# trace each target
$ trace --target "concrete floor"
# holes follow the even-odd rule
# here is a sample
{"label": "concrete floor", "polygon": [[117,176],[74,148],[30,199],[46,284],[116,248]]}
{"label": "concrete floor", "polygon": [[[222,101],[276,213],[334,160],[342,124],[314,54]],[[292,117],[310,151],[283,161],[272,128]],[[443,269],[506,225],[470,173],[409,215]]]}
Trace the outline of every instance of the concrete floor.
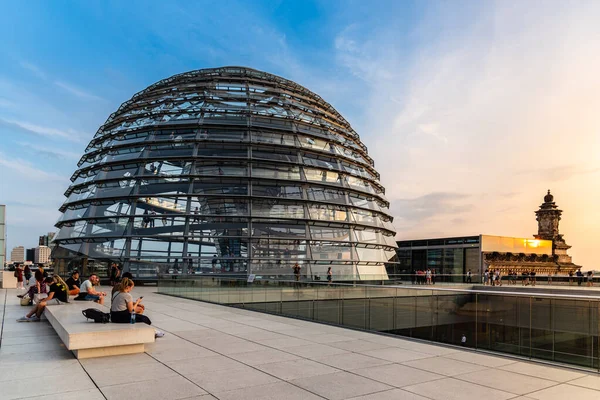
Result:
{"label": "concrete floor", "polygon": [[600,375],[538,364],[351,330],[155,294],[153,288],[135,288],[134,298],[143,293],[148,315],[156,327],[166,332],[166,336],[147,348],[145,354],[78,360],[66,350],[48,322],[18,323],[14,320],[25,314],[28,308],[19,306],[14,289],[0,289],[0,319],[3,323],[0,347],[0,399],[152,399],[290,399],[412,399],[481,399],[600,400]]}

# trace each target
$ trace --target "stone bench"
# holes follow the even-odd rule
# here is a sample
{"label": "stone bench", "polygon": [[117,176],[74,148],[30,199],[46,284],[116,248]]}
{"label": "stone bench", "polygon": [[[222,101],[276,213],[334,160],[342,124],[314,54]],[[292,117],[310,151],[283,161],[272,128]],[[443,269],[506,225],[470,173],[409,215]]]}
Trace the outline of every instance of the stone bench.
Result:
{"label": "stone bench", "polygon": [[155,339],[155,329],[145,324],[137,324],[95,323],[91,320],[87,320],[82,314],[82,310],[89,308],[95,308],[104,312],[109,312],[108,308],[93,302],[85,301],[72,301],[67,304],[46,307],[44,314],[67,348],[73,352],[78,359],[137,353],[142,353],[146,343],[153,343]]}

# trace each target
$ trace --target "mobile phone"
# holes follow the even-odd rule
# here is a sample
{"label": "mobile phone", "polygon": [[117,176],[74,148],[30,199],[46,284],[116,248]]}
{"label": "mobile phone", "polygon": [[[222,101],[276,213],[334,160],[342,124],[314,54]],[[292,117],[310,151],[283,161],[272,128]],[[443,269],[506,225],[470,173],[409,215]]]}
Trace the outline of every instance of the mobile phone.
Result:
{"label": "mobile phone", "polygon": [[138,298],[143,299],[144,296],[141,296]]}

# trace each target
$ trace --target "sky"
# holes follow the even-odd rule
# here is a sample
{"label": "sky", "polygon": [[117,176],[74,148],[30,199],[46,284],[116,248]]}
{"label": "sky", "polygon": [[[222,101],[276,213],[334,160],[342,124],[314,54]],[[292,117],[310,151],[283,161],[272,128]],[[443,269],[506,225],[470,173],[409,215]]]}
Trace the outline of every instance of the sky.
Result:
{"label": "sky", "polygon": [[529,237],[538,231],[534,213],[549,188],[564,213],[560,226],[575,262],[587,269],[600,269],[600,185],[600,2],[594,1],[370,1],[159,1],[35,1],[3,3],[0,19],[0,204],[7,204],[7,252],[16,245],[36,246],[38,236],[53,230],[72,173],[89,140],[107,117],[132,95],[159,80],[189,70],[230,65],[248,66],[290,79],[321,95],[350,122],[367,146],[387,191],[398,239],[481,234]]}

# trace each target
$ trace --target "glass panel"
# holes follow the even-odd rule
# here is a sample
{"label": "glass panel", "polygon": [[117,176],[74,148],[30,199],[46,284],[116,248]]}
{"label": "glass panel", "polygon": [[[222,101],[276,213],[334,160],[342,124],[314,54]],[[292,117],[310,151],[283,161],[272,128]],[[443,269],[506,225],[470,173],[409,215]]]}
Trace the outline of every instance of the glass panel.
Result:
{"label": "glass panel", "polygon": [[290,185],[267,185],[269,184],[254,182],[252,188],[252,196],[261,196],[275,198],[302,199],[302,189],[300,186]]}
{"label": "glass panel", "polygon": [[330,205],[309,205],[308,207],[311,219],[321,220],[336,221],[345,222],[343,221],[348,221],[348,214],[345,207]]}
{"label": "glass panel", "polygon": [[259,165],[252,165],[252,176],[257,177],[262,177],[266,178],[279,179],[300,180],[300,171],[299,167],[294,166],[290,165],[274,165],[263,164]]}
{"label": "glass panel", "polygon": [[305,218],[304,211],[304,206],[300,203],[281,203],[273,201],[253,199],[252,204],[252,215],[260,217],[283,218],[294,218],[303,219]]}
{"label": "glass panel", "polygon": [[350,241],[350,229],[344,228],[337,228],[314,226],[310,226],[311,238],[314,240],[338,240],[347,242]]}
{"label": "glass panel", "polygon": [[316,169],[310,168],[304,168],[304,171],[307,181],[323,182],[341,185],[343,180],[342,175],[337,172],[333,171]]}
{"label": "glass panel", "polygon": [[306,227],[303,225],[289,225],[283,224],[280,222],[274,221],[269,223],[261,223],[253,222],[252,227],[252,236],[281,237],[306,238]]}
{"label": "glass panel", "polygon": [[350,261],[356,259],[355,254],[351,245],[346,243],[330,242],[311,242],[311,247],[312,259],[320,261],[327,260],[340,262],[341,260]]}
{"label": "glass panel", "polygon": [[307,196],[309,200],[318,201],[328,202],[342,204],[346,204],[346,196],[345,192],[341,190],[325,188],[315,187],[308,187],[307,190]]}

